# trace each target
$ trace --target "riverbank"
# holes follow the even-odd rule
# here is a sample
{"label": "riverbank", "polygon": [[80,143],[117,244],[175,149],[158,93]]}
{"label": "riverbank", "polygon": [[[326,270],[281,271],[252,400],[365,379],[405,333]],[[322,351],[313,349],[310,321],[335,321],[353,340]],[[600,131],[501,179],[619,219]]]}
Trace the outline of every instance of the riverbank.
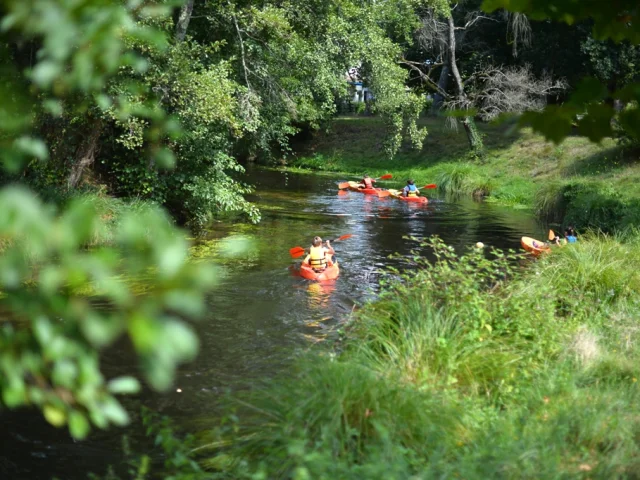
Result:
{"label": "riverbank", "polygon": [[515,130],[509,125],[479,125],[488,152],[482,160],[471,159],[464,131],[453,131],[447,128],[442,118],[424,118],[420,123],[429,130],[422,151],[414,151],[407,142],[393,160],[383,153],[384,125],[380,119],[373,117],[343,117],[335,120],[329,130],[297,141],[294,145],[295,156],[287,160],[286,166],[298,169],[339,172],[345,175],[358,176],[366,172],[373,176],[392,173],[395,179],[381,185],[400,188],[407,178],[414,178],[419,185],[435,182],[441,191],[456,194],[466,194],[521,208],[529,208],[550,222],[575,224],[582,228],[590,227],[611,230],[631,225],[640,225],[640,160],[637,152],[626,152],[610,138],[597,145],[583,138],[570,137],[557,147],[529,129]]}
{"label": "riverbank", "polygon": [[417,256],[411,273],[391,282],[379,299],[353,316],[338,352],[327,350],[302,356],[297,371],[232,401],[230,417],[204,441],[209,458],[203,463],[226,478],[557,478],[628,478],[640,473],[640,392],[637,381],[640,376],[640,330],[637,326],[640,306],[636,293],[640,287],[640,236],[613,237],[592,236],[526,266],[530,259],[500,256],[490,261],[477,249],[460,256],[435,239],[429,245],[440,257],[430,268]]}

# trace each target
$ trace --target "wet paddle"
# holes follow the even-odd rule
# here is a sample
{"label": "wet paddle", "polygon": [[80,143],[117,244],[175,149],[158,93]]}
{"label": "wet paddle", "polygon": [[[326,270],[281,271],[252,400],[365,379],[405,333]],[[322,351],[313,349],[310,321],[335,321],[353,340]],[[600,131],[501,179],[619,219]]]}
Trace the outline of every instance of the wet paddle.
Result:
{"label": "wet paddle", "polygon": [[[393,177],[392,174],[386,174],[382,176],[374,179],[375,180],[383,180],[390,179]],[[343,182],[338,184],[338,188],[341,189],[345,189],[349,187],[349,182]]]}
{"label": "wet paddle", "polygon": [[[298,246],[294,247],[289,250],[290,255],[294,258],[297,258],[301,256],[306,252],[305,248]],[[330,242],[334,242],[344,240],[349,238],[353,236],[353,234],[347,234],[340,237],[333,239],[330,240]]]}
{"label": "wet paddle", "polygon": [[437,188],[437,185],[432,183],[433,184],[429,184],[422,187],[419,189],[433,189]]}

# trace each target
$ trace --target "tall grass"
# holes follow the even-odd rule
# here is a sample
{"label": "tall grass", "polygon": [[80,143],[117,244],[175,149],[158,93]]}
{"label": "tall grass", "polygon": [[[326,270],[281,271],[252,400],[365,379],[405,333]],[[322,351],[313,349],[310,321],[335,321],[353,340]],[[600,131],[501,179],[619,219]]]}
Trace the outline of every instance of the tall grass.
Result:
{"label": "tall grass", "polygon": [[619,238],[597,235],[581,238],[580,243],[557,249],[530,268],[522,269],[524,258],[494,251],[489,259],[478,249],[459,256],[438,241],[429,242],[437,258],[430,266],[419,257],[408,274],[396,273],[379,300],[361,309],[348,326],[340,356],[327,351],[303,357],[296,371],[232,400],[233,417],[211,433],[212,439],[198,453],[206,452],[209,460],[205,462],[219,478],[568,478],[636,478],[640,473],[640,394],[637,381],[640,376],[640,329],[637,325],[640,307],[635,293],[640,285],[640,240],[635,231]]}
{"label": "tall grass", "polygon": [[435,181],[440,189],[446,193],[457,194],[470,194],[476,197],[481,197],[490,195],[494,187],[492,181],[482,174],[477,166],[466,163],[460,164],[445,164],[440,166],[438,172],[435,176]]}
{"label": "tall grass", "polygon": [[564,218],[567,205],[567,201],[565,197],[565,184],[555,181],[542,184],[535,193],[534,200],[534,209],[539,216],[551,222],[562,222]]}

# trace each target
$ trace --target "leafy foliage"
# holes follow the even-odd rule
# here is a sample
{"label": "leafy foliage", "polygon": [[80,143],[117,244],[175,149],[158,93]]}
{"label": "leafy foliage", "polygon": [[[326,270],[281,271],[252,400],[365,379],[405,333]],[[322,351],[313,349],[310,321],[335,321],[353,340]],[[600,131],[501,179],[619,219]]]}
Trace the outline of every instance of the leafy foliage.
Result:
{"label": "leafy foliage", "polygon": [[[570,134],[573,125],[579,133],[596,142],[612,134],[611,123],[616,122],[630,139],[635,142],[640,141],[640,128],[638,123],[640,98],[640,86],[634,70],[634,61],[630,59],[623,65],[619,65],[616,70],[629,81],[629,76],[627,72],[630,68],[632,82],[622,85],[614,84],[615,91],[608,92],[597,79],[585,79],[572,95],[567,105],[559,106],[551,106],[541,113],[530,112],[522,117],[521,124],[528,124],[554,142],[559,143]],[[640,11],[636,2],[632,0],[624,0],[616,4],[616,9],[603,2],[575,2],[568,0],[549,2],[542,0],[484,0],[483,8],[490,12],[500,8],[527,14],[536,19],[548,18],[572,24],[577,21],[588,19],[593,20],[593,36],[597,40],[627,41],[631,43],[620,52],[625,57],[633,56],[635,51],[633,46],[640,43],[640,24],[637,20]],[[609,95],[627,105],[619,114],[614,110],[613,106],[602,102]],[[586,42],[584,48],[588,49],[591,55],[598,55],[598,45],[591,42]],[[606,61],[596,67],[597,73],[608,72]]]}
{"label": "leafy foliage", "polygon": [[[188,245],[184,236],[158,208],[131,209],[115,224],[100,209],[98,197],[71,199],[62,211],[40,201],[24,187],[12,186],[0,190],[0,232],[1,246],[0,305],[4,314],[0,330],[0,396],[3,408],[15,408],[27,405],[38,407],[52,426],[67,426],[74,437],[83,439],[92,428],[127,424],[128,416],[115,395],[134,393],[141,387],[136,378],[128,376],[106,380],[100,370],[100,353],[126,335],[141,362],[144,379],[156,390],[169,387],[177,364],[192,358],[197,350],[197,338],[183,319],[197,317],[203,310],[205,292],[212,284],[214,273],[205,265],[190,265],[187,259]],[[23,2],[6,1],[2,26],[16,56],[4,50],[2,87],[10,100],[3,104],[0,125],[4,146],[2,159],[7,170],[14,171],[33,158],[43,160],[50,155],[54,165],[50,169],[37,164],[36,171],[55,181],[64,175],[64,164],[56,163],[56,159],[77,160],[69,169],[80,173],[94,154],[108,119],[131,126],[122,143],[129,147],[143,141],[157,165],[172,163],[172,155],[160,145],[174,129],[157,103],[139,102],[138,94],[146,88],[139,82],[119,83],[114,79],[124,71],[134,76],[146,71],[147,62],[128,45],[134,41],[138,50],[162,49],[166,38],[157,30],[158,16],[169,12],[167,5],[130,2],[85,1],[68,3],[45,0]],[[24,66],[20,51],[25,45],[39,51],[33,64]],[[67,157],[72,148],[63,141],[69,128],[82,154],[71,159]],[[134,283],[143,279],[147,286],[141,292]],[[113,229],[108,243],[106,229]],[[15,180],[16,176],[8,175],[3,180]]]}

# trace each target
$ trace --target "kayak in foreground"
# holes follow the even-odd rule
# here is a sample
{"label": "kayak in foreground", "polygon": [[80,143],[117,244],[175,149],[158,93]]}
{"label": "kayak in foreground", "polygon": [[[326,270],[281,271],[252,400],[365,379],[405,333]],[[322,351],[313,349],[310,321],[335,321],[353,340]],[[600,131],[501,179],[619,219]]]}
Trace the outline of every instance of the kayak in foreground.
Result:
{"label": "kayak in foreground", "polygon": [[523,236],[521,239],[521,244],[523,248],[531,253],[536,256],[540,255],[542,253],[547,253],[551,251],[551,248],[543,242],[534,239],[530,237]]}
{"label": "kayak in foreground", "polygon": [[316,272],[309,266],[303,264],[300,266],[299,273],[303,278],[310,280],[315,280],[319,281],[330,280],[336,279],[339,275],[339,268],[337,262],[330,266],[329,266],[324,270],[320,272]]}
{"label": "kayak in foreground", "polygon": [[428,203],[427,197],[421,196],[406,196],[406,197],[402,195],[402,191],[393,189],[388,189],[389,193],[391,197],[404,201],[424,204]]}

